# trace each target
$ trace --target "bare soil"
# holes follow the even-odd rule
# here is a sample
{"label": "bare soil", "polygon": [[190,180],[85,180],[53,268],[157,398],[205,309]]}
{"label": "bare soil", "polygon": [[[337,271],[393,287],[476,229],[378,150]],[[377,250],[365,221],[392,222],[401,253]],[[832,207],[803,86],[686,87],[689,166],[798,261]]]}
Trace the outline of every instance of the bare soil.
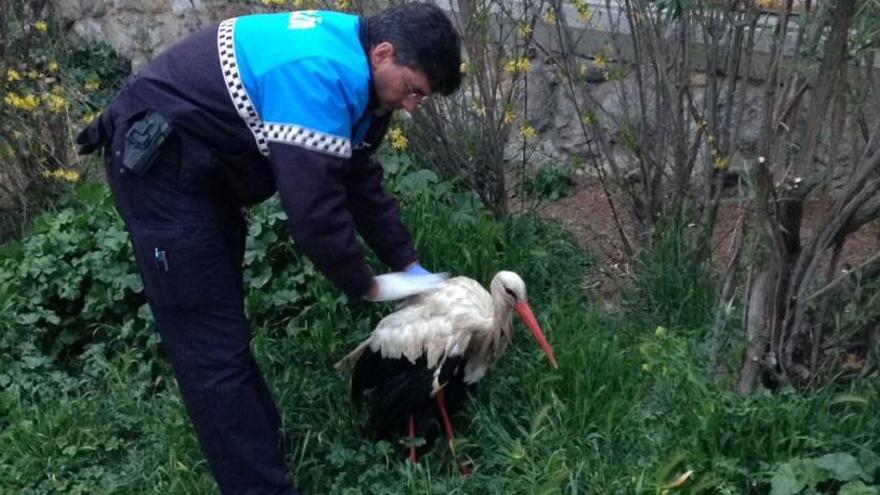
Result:
{"label": "bare soil", "polygon": [[[598,179],[586,176],[575,176],[572,194],[556,201],[544,203],[538,207],[538,213],[543,217],[558,220],[568,227],[576,238],[579,245],[591,251],[598,259],[596,273],[590,275],[587,285],[595,287],[607,298],[613,298],[618,295],[622,281],[631,273],[620,232],[609,202]],[[714,257],[717,263],[722,264],[730,257],[735,230],[742,228],[742,218],[745,213],[745,204],[730,198],[724,202],[719,213],[719,223],[715,230],[714,243]],[[875,221],[850,236],[842,252],[842,261],[850,266],[855,266],[874,255],[880,248],[880,222]],[[812,236],[828,206],[811,202],[805,208],[801,232],[803,241]],[[633,230],[625,202],[617,198],[614,204],[623,230],[632,242]]]}

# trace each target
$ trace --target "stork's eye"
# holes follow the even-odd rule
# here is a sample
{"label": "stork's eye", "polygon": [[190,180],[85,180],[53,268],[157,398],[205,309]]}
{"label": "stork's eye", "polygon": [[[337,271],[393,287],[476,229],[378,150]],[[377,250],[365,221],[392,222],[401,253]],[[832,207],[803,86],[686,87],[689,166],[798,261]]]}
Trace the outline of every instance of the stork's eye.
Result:
{"label": "stork's eye", "polygon": [[504,287],[505,292],[512,298],[515,300],[517,299],[515,292],[510,289],[506,287]]}

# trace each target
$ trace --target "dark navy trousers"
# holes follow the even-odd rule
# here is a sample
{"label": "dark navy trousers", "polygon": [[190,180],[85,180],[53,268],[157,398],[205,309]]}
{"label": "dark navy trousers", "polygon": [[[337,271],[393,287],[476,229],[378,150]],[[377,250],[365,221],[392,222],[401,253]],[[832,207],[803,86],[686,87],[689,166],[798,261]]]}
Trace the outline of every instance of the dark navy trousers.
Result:
{"label": "dark navy trousers", "polygon": [[212,154],[198,142],[172,133],[153,166],[141,177],[122,168],[123,132],[117,132],[106,150],[107,176],[119,211],[128,229],[148,301],[156,322],[163,346],[169,358],[187,409],[215,479],[224,494],[296,494],[287,474],[280,415],[250,348],[250,328],[245,317],[242,266],[247,226],[240,209],[206,171]]}

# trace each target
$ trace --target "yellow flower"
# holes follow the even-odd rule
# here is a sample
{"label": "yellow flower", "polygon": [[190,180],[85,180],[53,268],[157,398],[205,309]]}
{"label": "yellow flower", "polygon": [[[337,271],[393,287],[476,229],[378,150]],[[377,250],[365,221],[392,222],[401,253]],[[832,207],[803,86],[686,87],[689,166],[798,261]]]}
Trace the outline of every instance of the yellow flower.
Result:
{"label": "yellow flower", "polygon": [[24,104],[22,108],[26,110],[31,110],[29,111],[35,110],[40,105],[40,99],[37,95],[29,94],[24,98],[23,102]]}
{"label": "yellow flower", "polygon": [[408,146],[408,140],[401,129],[398,127],[396,127],[389,131],[391,142],[392,148],[396,150],[405,150]]}
{"label": "yellow flower", "polygon": [[469,67],[467,62],[462,62],[460,66],[460,73],[465,75],[468,73],[468,69]]}
{"label": "yellow flower", "polygon": [[100,112],[92,112],[94,113],[85,114],[87,115],[83,116],[82,121],[85,124],[89,124],[93,122],[100,114]]}
{"label": "yellow flower", "polygon": [[36,22],[35,21],[34,28],[41,32],[46,32],[48,28],[48,26],[46,22],[41,20]]}
{"label": "yellow flower", "polygon": [[557,21],[557,17],[554,11],[548,11],[544,16],[544,20],[549,24],[555,24]]}
{"label": "yellow flower", "polygon": [[62,169],[58,169],[50,171],[49,170],[43,171],[42,176],[46,178],[51,178],[64,181],[71,182],[76,182],[80,180],[81,176],[80,172],[74,170]]}
{"label": "yellow flower", "polygon": [[511,60],[506,63],[505,68],[506,72],[513,74],[524,73],[529,71],[531,67],[531,61],[526,57],[522,57],[520,58]]}
{"label": "yellow flower", "polygon": [[480,104],[479,102],[475,102],[474,105],[474,111],[477,115],[481,117],[485,117],[487,113],[487,109],[485,105]]}
{"label": "yellow flower", "polygon": [[521,37],[525,38],[529,38],[533,32],[533,30],[531,26],[527,23],[525,22],[521,22],[518,29]]}
{"label": "yellow flower", "polygon": [[586,1],[582,0],[577,0],[573,2],[574,6],[578,13],[579,17],[583,22],[588,23],[593,17],[593,13],[590,9]]}
{"label": "yellow flower", "polygon": [[514,110],[510,109],[505,112],[503,120],[505,124],[510,124],[514,122],[516,118],[516,114]]}
{"label": "yellow flower", "polygon": [[59,113],[63,111],[68,108],[69,104],[68,100],[61,95],[52,93],[48,98],[47,103],[53,113]]}
{"label": "yellow flower", "polygon": [[32,80],[36,80],[42,77],[40,73],[38,71],[34,70],[30,70],[26,74],[28,78]]}
{"label": "yellow flower", "polygon": [[520,133],[525,139],[534,138],[537,134],[535,128],[528,124],[523,124],[520,129]]}
{"label": "yellow flower", "polygon": [[775,0],[756,0],[756,5],[761,8],[770,8],[774,7],[776,3]]}
{"label": "yellow flower", "polygon": [[48,70],[51,72],[55,72],[59,69],[59,65],[57,61],[53,60],[49,62],[48,66]]}
{"label": "yellow flower", "polygon": [[84,86],[84,90],[88,92],[92,92],[98,90],[100,87],[100,81],[94,80],[87,82]]}
{"label": "yellow flower", "polygon": [[10,106],[27,111],[32,111],[39,107],[40,101],[38,97],[32,94],[22,97],[15,93],[10,93],[4,97],[4,101]]}
{"label": "yellow flower", "polygon": [[594,58],[594,64],[598,67],[602,69],[606,69],[608,66],[608,61],[606,57],[602,54],[597,54]]}
{"label": "yellow flower", "polygon": [[263,4],[268,6],[277,5],[282,5],[287,1],[285,0],[261,0]]}
{"label": "yellow flower", "polygon": [[339,10],[347,10],[352,8],[353,7],[352,2],[351,0],[337,0],[336,4],[336,8]]}
{"label": "yellow flower", "polygon": [[729,158],[721,155],[717,154],[714,159],[714,165],[716,170],[722,171],[728,168],[729,162]]}
{"label": "yellow flower", "polygon": [[9,82],[13,82],[21,80],[21,75],[17,70],[10,68],[7,72],[7,81]]}

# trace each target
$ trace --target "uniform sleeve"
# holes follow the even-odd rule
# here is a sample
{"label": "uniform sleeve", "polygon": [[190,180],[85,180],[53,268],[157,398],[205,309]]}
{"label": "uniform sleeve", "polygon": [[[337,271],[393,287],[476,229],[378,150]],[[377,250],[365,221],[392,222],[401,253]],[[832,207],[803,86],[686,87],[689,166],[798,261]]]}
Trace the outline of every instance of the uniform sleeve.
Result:
{"label": "uniform sleeve", "polygon": [[399,206],[396,198],[386,191],[383,185],[383,170],[380,164],[370,156],[355,162],[346,178],[346,188],[348,192],[348,204],[358,230],[362,236],[383,262],[394,270],[401,270],[419,259],[412,243],[410,232],[402,220]]}
{"label": "uniform sleeve", "polygon": [[316,267],[349,297],[354,299],[363,297],[372,285],[372,274],[366,263],[363,248],[357,237],[354,219],[348,207],[345,187],[347,159],[320,153],[296,146],[270,142],[271,161],[282,205],[288,216],[292,236],[298,248],[315,263]]}
{"label": "uniform sleeve", "polygon": [[349,82],[352,76],[351,69],[320,58],[310,58],[277,67],[261,76],[255,102],[266,130],[273,172],[283,207],[288,215],[292,236],[298,248],[315,263],[316,267],[350,298],[360,298],[368,292],[372,283],[372,274],[366,262],[362,245],[358,239],[355,222],[347,203],[346,176],[350,166],[352,125],[366,104],[368,86]]}

